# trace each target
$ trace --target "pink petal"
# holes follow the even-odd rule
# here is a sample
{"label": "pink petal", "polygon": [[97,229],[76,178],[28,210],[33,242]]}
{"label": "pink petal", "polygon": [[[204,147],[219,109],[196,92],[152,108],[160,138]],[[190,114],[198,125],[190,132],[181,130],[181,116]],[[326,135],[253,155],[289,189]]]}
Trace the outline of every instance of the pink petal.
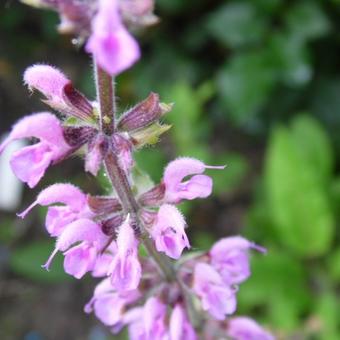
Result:
{"label": "pink petal", "polygon": [[170,336],[171,340],[183,340],[181,339],[190,340],[196,340],[197,338],[195,331],[189,321],[182,306],[178,303],[177,303],[174,308],[171,314],[170,320],[169,327]]}
{"label": "pink petal", "polygon": [[82,243],[74,247],[73,247],[64,253],[65,257],[64,262],[64,268],[65,272],[73,276],[78,279],[82,278],[88,271],[92,270],[96,259],[97,253],[95,248]]}
{"label": "pink petal", "polygon": [[152,236],[155,241],[156,247],[157,250],[166,253],[170,257],[176,259],[180,257],[182,252],[185,247],[190,248],[190,245],[187,236],[185,232],[185,221],[182,215],[176,207],[168,204],[164,204],[159,209],[156,222],[152,228],[151,233]]}
{"label": "pink petal", "polygon": [[12,156],[10,163],[12,170],[17,177],[23,182],[27,183],[30,188],[33,188],[40,180],[44,175],[46,170],[53,160],[54,156],[48,145],[44,143],[37,143],[37,144],[30,146],[25,147],[20,150],[16,151]]}
{"label": "pink petal", "polygon": [[202,174],[205,170],[205,164],[197,159],[186,157],[182,157],[184,158],[179,158],[169,163],[165,169],[163,179],[166,186],[170,188],[175,187],[179,183],[187,176],[195,174]]}
{"label": "pink petal", "polygon": [[42,93],[48,98],[57,98],[59,97],[62,102],[62,91],[65,85],[71,83],[62,72],[56,68],[48,65],[41,64],[37,64],[27,68],[24,74],[24,81],[29,87],[31,89],[33,88],[38,90]]}
{"label": "pink petal", "polygon": [[91,220],[83,218],[75,221],[68,225],[63,232],[59,237],[56,244],[56,248],[61,251],[65,251],[73,244],[80,241],[96,242],[98,244],[104,243],[107,238],[102,232],[100,228],[96,223]]}
{"label": "pink petal", "polygon": [[54,184],[48,187],[41,191],[37,198],[25,211],[17,216],[24,218],[29,211],[35,206],[39,204],[40,205],[45,206],[56,203],[61,203],[67,205],[73,209],[71,210],[79,211],[85,207],[87,199],[85,194],[78,188],[71,184],[58,183],[60,184]]}
{"label": "pink petal", "polygon": [[189,181],[182,184],[185,188],[185,190],[182,195],[181,195],[183,199],[186,199],[191,200],[197,198],[204,198],[208,197],[211,193],[212,191],[213,183],[212,179],[208,176],[204,175],[197,175],[192,177]]}
{"label": "pink petal", "polygon": [[247,317],[241,317],[237,317],[231,318],[228,322],[227,335],[234,339],[247,340],[274,340],[275,338],[274,336],[264,329],[253,320]]}
{"label": "pink petal", "polygon": [[[163,181],[166,187],[165,196],[165,201],[169,203],[178,203],[183,199],[193,199],[201,197],[202,198],[209,196],[212,190],[212,181],[209,176],[201,175],[207,168],[218,169],[224,169],[224,166],[208,166],[196,159],[184,157],[186,158],[179,158],[169,163],[164,172]],[[182,182],[186,177],[191,175],[197,175],[190,178],[186,181]]]}
{"label": "pink petal", "polygon": [[139,59],[140,55],[139,46],[135,40],[125,28],[123,25],[118,11],[117,2],[110,0],[100,0],[98,12],[93,21],[93,32],[88,41],[86,46],[86,50],[94,55],[99,64],[104,70],[113,75],[117,75],[134,64]]}
{"label": "pink petal", "polygon": [[200,298],[201,298],[202,308],[210,313],[215,319],[220,320],[225,319],[225,316],[234,313],[236,309],[236,298],[235,294],[236,290],[225,284],[217,271],[211,266],[205,263],[199,263],[195,266],[194,275],[194,284],[193,289]]}
{"label": "pink petal", "polygon": [[60,121],[53,115],[47,112],[43,112],[24,117],[20,120],[13,126],[12,130],[9,135],[6,139],[0,146],[0,154],[6,146],[12,141],[18,139],[34,137],[38,138],[51,144],[56,146],[64,151],[68,150],[69,148],[65,141],[64,141],[62,129]]}

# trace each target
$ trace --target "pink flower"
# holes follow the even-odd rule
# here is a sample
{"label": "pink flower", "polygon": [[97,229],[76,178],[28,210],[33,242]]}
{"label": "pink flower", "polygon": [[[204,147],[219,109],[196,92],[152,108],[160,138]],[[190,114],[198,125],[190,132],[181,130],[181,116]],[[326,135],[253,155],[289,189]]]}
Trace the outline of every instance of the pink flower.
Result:
{"label": "pink flower", "polygon": [[155,242],[156,248],[158,251],[163,252],[170,257],[176,259],[180,257],[182,252],[185,247],[190,248],[190,245],[186,234],[184,229],[185,227],[185,221],[182,215],[176,207],[168,204],[163,204],[160,208],[157,215],[156,221],[151,230],[151,235]]}
{"label": "pink flower", "polygon": [[253,320],[247,317],[236,317],[229,320],[227,330],[227,335],[233,339],[238,340],[275,340],[275,337],[267,331],[261,327]]}
{"label": "pink flower", "polygon": [[221,275],[226,284],[238,284],[246,280],[250,275],[249,256],[247,251],[252,248],[265,253],[265,249],[254,244],[242,237],[238,236],[231,237],[224,238],[215,243],[210,251],[211,263]]}
{"label": "pink flower", "polygon": [[58,69],[49,65],[40,64],[36,64],[27,68],[24,74],[24,81],[26,85],[28,85],[29,89],[36,89],[42,93],[47,99],[47,103],[52,106],[63,107],[64,105],[63,94],[63,90],[66,84],[72,84],[68,78]]}
{"label": "pink flower", "polygon": [[122,322],[126,306],[127,305],[134,302],[140,297],[140,293],[135,290],[127,292],[121,293],[115,292],[108,277],[102,281],[96,286],[93,297],[84,309],[86,313],[94,312],[97,318],[107,326],[114,326]]}
{"label": "pink flower", "polygon": [[96,176],[99,170],[103,160],[104,155],[108,148],[107,141],[103,135],[99,134],[89,143],[88,148],[88,152],[85,159],[85,170]]}
{"label": "pink flower", "polygon": [[70,184],[54,184],[41,191],[36,200],[24,211],[20,214],[17,215],[22,218],[23,218],[29,213],[31,209],[38,205],[46,206],[57,203],[61,203],[65,206],[53,206],[48,208],[46,219],[46,228],[51,236],[59,236],[68,224],[80,218],[87,218],[93,215],[88,208],[86,195],[78,188]]}
{"label": "pink flower", "polygon": [[117,239],[117,252],[111,265],[111,268],[108,273],[111,274],[111,282],[114,288],[120,291],[124,291],[133,290],[137,288],[139,284],[141,276],[141,265],[138,259],[138,242],[129,221],[129,214],[124,223],[119,227]]}
{"label": "pink flower", "polygon": [[158,298],[154,297],[150,297],[146,302],[143,308],[135,308],[127,313],[125,317],[125,323],[129,324],[129,335],[131,340],[151,340],[155,339],[164,340],[169,340],[169,336],[166,324],[165,325],[166,311],[166,305],[161,302]]}
{"label": "pink flower", "polygon": [[[51,263],[58,251],[64,252],[65,257],[64,264],[64,268],[67,273],[79,279],[87,272],[92,270],[94,268],[97,256],[101,251],[107,242],[108,238],[107,236],[103,234],[99,226],[94,222],[88,219],[79,219],[67,225],[67,226],[57,238],[56,247],[43,267],[48,270]],[[78,244],[73,247],[70,247],[75,244]]]}
{"label": "pink flower", "polygon": [[194,282],[193,289],[200,298],[201,300],[203,310],[208,311],[212,316],[218,320],[223,320],[225,316],[234,313],[236,309],[236,301],[235,290],[229,286],[226,285],[217,271],[210,265],[203,263],[199,263],[195,266],[194,275]]}
{"label": "pink flower", "polygon": [[46,112],[42,112],[23,118],[14,125],[11,132],[7,138],[0,146],[0,154],[8,144],[14,140],[18,139],[35,137],[41,141],[33,145],[25,147],[13,154],[10,163],[13,171],[20,180],[26,183],[32,188],[40,181],[49,165],[63,158],[71,149],[65,141],[63,137],[63,130],[59,120],[53,115]]}
{"label": "pink flower", "polygon": [[93,54],[99,64],[104,70],[112,75],[116,75],[130,67],[139,59],[140,55],[138,44],[123,25],[120,15],[117,0],[99,0],[99,9],[92,23],[92,34],[89,39],[86,46],[86,50]]}
{"label": "pink flower", "polygon": [[196,340],[197,336],[194,329],[188,319],[184,309],[183,308],[181,304],[176,304],[171,314],[169,327],[171,340],[183,340],[181,339],[190,340]]}
{"label": "pink flower", "polygon": [[[169,163],[164,172],[163,181],[166,187],[165,196],[165,201],[169,203],[179,203],[182,199],[192,200],[196,198],[204,198],[210,195],[212,191],[212,180],[209,176],[201,175],[207,168],[218,169],[224,169],[224,166],[207,166],[202,162],[193,158],[183,157],[184,158],[179,158]],[[195,175],[189,179],[183,182],[184,178],[191,175]]]}

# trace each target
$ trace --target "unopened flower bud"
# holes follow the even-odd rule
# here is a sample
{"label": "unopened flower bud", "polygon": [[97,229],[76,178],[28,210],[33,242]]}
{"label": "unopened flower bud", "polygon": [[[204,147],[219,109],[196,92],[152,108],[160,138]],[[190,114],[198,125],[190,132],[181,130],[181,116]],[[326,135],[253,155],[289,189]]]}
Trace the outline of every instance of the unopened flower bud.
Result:
{"label": "unopened flower bud", "polygon": [[159,103],[159,95],[155,93],[151,93],[147,98],[125,113],[122,116],[118,123],[118,128],[128,131],[137,130],[141,128],[145,127],[159,120],[161,116],[170,111],[172,107],[171,105],[163,104]]}
{"label": "unopened flower bud", "polygon": [[77,127],[67,126],[63,128],[63,134],[64,138],[68,145],[72,147],[79,147],[89,141],[95,135],[96,131],[94,128],[90,127]]}
{"label": "unopened flower bud", "polygon": [[94,196],[88,195],[87,198],[87,203],[92,212],[99,215],[113,213],[121,210],[122,208],[121,204],[120,203],[116,198],[101,196]]}
{"label": "unopened flower bud", "polygon": [[70,82],[63,87],[62,96],[64,100],[70,111],[67,112],[71,115],[84,120],[88,120],[92,117],[93,109],[92,105],[82,93],[75,89]]}
{"label": "unopened flower bud", "polygon": [[85,170],[96,176],[100,168],[102,161],[106,154],[108,149],[108,142],[105,136],[101,134],[98,134],[88,145],[88,152],[86,156],[85,163]]}
{"label": "unopened flower bud", "polygon": [[117,231],[117,228],[122,224],[124,220],[124,216],[122,214],[118,214],[100,223],[101,227],[102,230],[105,235],[110,236],[114,235]]}
{"label": "unopened flower bud", "polygon": [[157,206],[161,204],[163,200],[165,193],[165,184],[161,183],[141,195],[138,200],[141,205],[146,206]]}

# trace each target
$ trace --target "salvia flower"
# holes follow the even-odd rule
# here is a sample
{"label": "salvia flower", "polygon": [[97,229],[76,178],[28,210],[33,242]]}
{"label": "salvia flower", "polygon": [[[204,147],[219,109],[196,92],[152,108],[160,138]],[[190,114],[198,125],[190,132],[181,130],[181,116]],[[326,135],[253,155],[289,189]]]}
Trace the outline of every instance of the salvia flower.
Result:
{"label": "salvia flower", "polygon": [[99,64],[104,70],[112,75],[117,75],[131,66],[139,59],[140,55],[139,46],[135,40],[123,25],[122,20],[120,16],[118,2],[117,0],[99,0],[99,6],[98,11],[92,22],[92,33],[86,45],[86,50],[90,53],[92,53]]}
{"label": "salvia flower", "polygon": [[[87,206],[87,196],[78,188],[71,184],[65,183],[61,183],[57,184],[54,184],[42,190],[35,201],[24,211],[17,216],[23,218],[37,205],[47,206],[52,205],[48,209],[46,217],[46,228],[50,235],[54,237],[60,235],[68,224],[80,218],[86,218],[91,217],[94,215]],[[56,203],[63,204],[55,206]]]}
{"label": "salvia flower", "polygon": [[10,163],[12,169],[16,176],[22,181],[26,183],[32,188],[37,184],[44,175],[47,168],[52,164],[61,160],[69,153],[71,149],[64,139],[63,134],[63,130],[59,120],[53,115],[47,112],[43,112],[28,116],[20,120],[13,126],[12,130],[7,138],[0,146],[0,154],[8,144],[14,140],[25,138],[30,138],[34,137],[40,140],[38,143],[23,148],[13,154]]}
{"label": "salvia flower", "polygon": [[67,273],[77,278],[81,278],[85,273],[94,269],[95,264],[97,257],[101,252],[105,246],[108,240],[107,236],[102,231],[98,224],[89,219],[81,218],[69,224],[57,238],[56,247],[43,267],[48,270],[53,259],[58,251],[64,252],[65,257],[64,264],[64,268]]}
{"label": "salvia flower", "polygon": [[136,290],[132,290],[127,292],[119,293],[113,289],[109,278],[106,278],[97,285],[94,291],[94,294],[91,300],[86,305],[84,309],[86,313],[94,312],[97,318],[101,321],[106,325],[112,327],[122,322],[125,309],[127,305],[134,302],[140,297],[140,293]]}
{"label": "salvia flower", "polygon": [[137,289],[141,276],[141,265],[138,258],[138,242],[134,234],[134,231],[130,224],[130,217],[128,215],[125,221],[119,228],[117,238],[117,253],[114,258],[108,273],[111,275],[111,282],[113,287],[119,291],[125,291]]}
{"label": "salvia flower", "polygon": [[227,335],[233,339],[238,340],[275,340],[274,336],[264,329],[253,320],[247,317],[235,317],[228,320]]}
{"label": "salvia flower", "polygon": [[129,334],[131,340],[154,340],[152,339],[169,340],[168,328],[165,322],[167,311],[167,306],[156,297],[152,297],[148,298],[143,307],[138,307],[131,310],[126,316],[125,321],[129,326]]}
{"label": "salvia flower", "polygon": [[31,90],[37,89],[39,91],[45,96],[47,100],[51,105],[55,105],[60,107],[64,104],[63,95],[63,90],[66,85],[71,83],[69,79],[59,70],[53,66],[42,64],[36,64],[26,69],[23,77],[24,79],[24,83],[29,86],[27,87]]}
{"label": "salvia flower", "polygon": [[[209,166],[198,160],[193,158],[183,157],[184,158],[179,158],[169,163],[164,172],[163,181],[165,185],[165,201],[168,203],[178,203],[184,199],[191,200],[197,198],[204,198],[209,196],[212,191],[212,180],[209,176],[201,174],[207,169],[224,169],[224,166]],[[188,176],[193,176],[187,180],[184,179]]]}
{"label": "salvia flower", "polygon": [[91,121],[91,119],[93,108],[91,103],[86,98],[86,97],[74,88],[70,80],[57,68],[46,64],[37,64],[27,68],[24,74],[24,82],[30,90],[36,89],[44,95],[46,99],[43,101],[54,109],[67,115],[76,117],[84,121]]}
{"label": "salvia flower", "polygon": [[236,295],[235,297],[236,290],[223,282],[222,278],[216,270],[211,266],[205,263],[199,263],[195,266],[194,275],[194,282],[193,289],[196,294],[200,297],[203,310],[208,311],[212,316],[218,320],[223,320],[226,316],[234,313],[236,309]]}
{"label": "salvia flower", "polygon": [[261,252],[265,252],[264,248],[260,247],[244,238],[239,236],[232,237],[224,238],[214,244],[210,251],[211,263],[214,268],[219,272],[223,279],[228,284],[238,284],[246,280],[250,275],[249,255],[248,254],[249,249],[255,249]]}
{"label": "salvia flower", "polygon": [[184,308],[181,303],[177,303],[173,309],[170,319],[169,326],[170,340],[181,340],[183,339],[188,340],[196,340],[197,336],[195,331],[193,327],[189,321]]}
{"label": "salvia flower", "polygon": [[182,215],[176,207],[168,204],[163,204],[160,208],[157,215],[156,220],[151,230],[151,235],[155,242],[156,248],[158,251],[163,252],[171,258],[178,259],[181,255],[184,248],[190,248],[189,241],[185,232],[185,221]]}

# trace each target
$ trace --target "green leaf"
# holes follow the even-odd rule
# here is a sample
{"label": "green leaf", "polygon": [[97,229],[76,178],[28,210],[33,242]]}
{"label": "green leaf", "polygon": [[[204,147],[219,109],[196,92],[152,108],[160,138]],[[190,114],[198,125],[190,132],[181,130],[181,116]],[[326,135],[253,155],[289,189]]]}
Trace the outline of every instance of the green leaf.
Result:
{"label": "green leaf", "polygon": [[329,274],[333,281],[334,280],[336,282],[340,282],[340,248],[339,246],[336,250],[327,257],[327,265]]}
{"label": "green leaf", "polygon": [[277,71],[279,72],[282,82],[290,86],[300,86],[304,85],[310,81],[313,74],[313,70],[310,61],[308,50],[306,44],[296,36],[292,34],[286,34],[279,33],[271,35],[269,42],[269,47],[273,60],[276,64]]}
{"label": "green leaf", "polygon": [[[335,223],[325,185],[329,165],[322,166],[319,161],[324,158],[320,154],[329,152],[327,147],[328,143],[324,143],[324,150],[321,145],[324,141],[322,129],[315,124],[304,123],[302,118],[294,122],[292,132],[283,127],[276,128],[271,136],[266,158],[266,190],[270,206],[268,213],[270,214],[277,232],[283,244],[301,255],[308,256],[315,256],[324,254],[328,250],[334,234]],[[330,163],[326,155],[323,161]],[[301,142],[302,130],[305,141]],[[320,148],[316,146],[320,142]]]}
{"label": "green leaf", "polygon": [[257,255],[253,257],[251,267],[252,275],[245,283],[241,285],[238,295],[240,313],[244,313],[256,307],[264,307],[265,315],[267,322],[273,327],[289,330],[293,329],[299,325],[299,318],[307,309],[311,301],[311,297],[306,289],[306,274],[301,263],[284,252],[269,248],[266,256]]}
{"label": "green leaf", "polygon": [[319,38],[323,36],[329,32],[331,26],[329,20],[322,9],[316,1],[310,0],[308,1],[300,1],[296,2],[294,6],[292,6],[287,14],[286,19],[286,23],[290,31],[293,35],[302,39],[314,39]]}
{"label": "green leaf", "polygon": [[230,46],[234,48],[243,46],[249,44],[259,43],[264,36],[267,30],[267,23],[261,13],[257,13],[256,8],[252,2],[239,1],[241,2],[234,2],[226,4],[219,8],[215,12],[210,15],[207,23],[207,27],[210,33],[216,38],[227,46]]}
{"label": "green leaf", "polygon": [[229,63],[219,72],[217,79],[220,98],[232,120],[239,124],[243,123],[256,114],[261,110],[271,94],[273,87],[275,83],[277,74],[270,55],[265,51],[259,52],[244,53],[233,57]]}
{"label": "green leaf", "polygon": [[293,122],[292,127],[292,137],[294,138],[296,146],[300,149],[300,153],[303,155],[306,167],[310,167],[314,169],[320,183],[320,185],[329,185],[333,169],[334,157],[330,141],[326,133],[315,119],[314,119],[306,114],[298,116]]}
{"label": "green leaf", "polygon": [[331,291],[328,291],[319,296],[316,302],[316,312],[315,310],[316,316],[320,319],[321,325],[321,331],[319,335],[318,339],[323,340],[335,340],[339,339],[339,331],[338,333],[339,320],[338,316],[340,310],[338,301],[338,297],[336,293]]}
{"label": "green leaf", "polygon": [[52,283],[63,282],[72,278],[65,274],[63,268],[63,256],[59,253],[54,259],[49,271],[47,271],[40,266],[45,263],[53,250],[55,245],[53,241],[36,241],[24,246],[15,248],[12,253],[10,260],[10,267],[12,271],[19,275],[21,275],[31,280],[46,283]]}

